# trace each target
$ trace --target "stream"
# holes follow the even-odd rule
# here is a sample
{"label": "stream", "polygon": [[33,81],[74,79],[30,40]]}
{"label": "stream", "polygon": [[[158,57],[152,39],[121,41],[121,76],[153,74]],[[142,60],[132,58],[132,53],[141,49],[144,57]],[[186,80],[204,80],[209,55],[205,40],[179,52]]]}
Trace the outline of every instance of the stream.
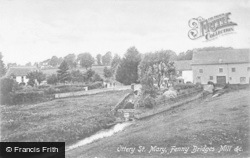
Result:
{"label": "stream", "polygon": [[121,131],[125,129],[124,128],[134,123],[132,122],[125,122],[123,123],[119,123],[113,126],[112,128],[108,129],[102,130],[96,133],[89,137],[85,138],[82,140],[81,140],[74,144],[67,147],[66,146],[66,151],[68,151],[76,148],[93,142],[94,141],[107,137],[109,137],[115,134],[116,133]]}

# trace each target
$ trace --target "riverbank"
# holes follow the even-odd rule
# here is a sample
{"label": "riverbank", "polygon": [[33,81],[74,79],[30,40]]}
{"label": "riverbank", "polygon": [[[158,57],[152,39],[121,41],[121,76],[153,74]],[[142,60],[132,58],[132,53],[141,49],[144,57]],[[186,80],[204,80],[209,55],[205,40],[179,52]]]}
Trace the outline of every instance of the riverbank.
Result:
{"label": "riverbank", "polygon": [[123,90],[119,91],[113,91],[95,94],[81,97],[60,99],[42,103],[31,105],[22,105],[8,106],[2,105],[0,106],[1,114],[1,141],[4,142],[6,141],[11,142],[19,142],[21,141],[30,142],[32,141],[37,142],[59,141],[66,142],[66,146],[74,143],[77,141],[89,136],[98,131],[104,128],[109,124],[115,121],[115,118],[110,114],[110,110],[118,103],[123,96],[127,94],[131,90]]}
{"label": "riverbank", "polygon": [[219,97],[206,99],[204,100],[200,99],[172,109],[157,115],[139,121],[122,131],[110,137],[105,138],[93,143],[77,148],[66,153],[66,157],[74,158],[77,157],[107,157],[111,158],[124,157],[129,157],[133,158],[142,157],[208,157],[249,157],[250,152],[249,149],[249,121],[250,91],[243,89],[226,93]]}

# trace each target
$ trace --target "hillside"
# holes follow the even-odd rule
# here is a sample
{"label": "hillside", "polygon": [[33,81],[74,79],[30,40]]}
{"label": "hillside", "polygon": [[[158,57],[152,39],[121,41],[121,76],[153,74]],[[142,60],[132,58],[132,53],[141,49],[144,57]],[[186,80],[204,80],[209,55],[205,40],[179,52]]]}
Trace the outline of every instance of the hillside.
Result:
{"label": "hillside", "polygon": [[105,128],[108,123],[115,121],[115,118],[110,114],[110,110],[119,102],[122,97],[127,94],[131,90],[115,90],[113,91],[105,92],[91,95],[71,98],[60,99],[56,99],[52,101],[45,102],[31,105],[16,105],[12,106],[2,105],[0,106],[1,116],[1,141],[6,142],[18,142],[23,141],[32,142],[43,141],[48,142],[59,141],[66,142],[67,145],[75,142],[80,139],[87,137],[93,133],[102,129]]}
{"label": "hillside", "polygon": [[250,101],[249,90],[241,90],[228,93],[216,98],[210,98],[207,100],[199,100],[192,102],[159,115],[141,121],[137,121],[132,125],[123,131],[112,136],[75,149],[67,152],[65,157],[95,157],[102,158],[106,157],[110,158],[125,157],[130,157],[134,158],[141,157],[222,157],[249,157],[249,109]]}

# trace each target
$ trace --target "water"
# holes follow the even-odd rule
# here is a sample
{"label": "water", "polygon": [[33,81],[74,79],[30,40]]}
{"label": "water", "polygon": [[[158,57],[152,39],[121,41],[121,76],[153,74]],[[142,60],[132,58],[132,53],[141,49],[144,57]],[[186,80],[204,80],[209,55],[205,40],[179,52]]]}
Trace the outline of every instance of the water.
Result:
{"label": "water", "polygon": [[122,123],[119,123],[114,126],[110,129],[102,130],[99,132],[98,132],[95,134],[80,141],[75,144],[72,145],[66,148],[66,151],[74,149],[80,146],[82,146],[90,143],[96,140],[101,139],[107,137],[109,137],[118,132],[123,130],[126,127],[132,124],[132,122],[126,122]]}

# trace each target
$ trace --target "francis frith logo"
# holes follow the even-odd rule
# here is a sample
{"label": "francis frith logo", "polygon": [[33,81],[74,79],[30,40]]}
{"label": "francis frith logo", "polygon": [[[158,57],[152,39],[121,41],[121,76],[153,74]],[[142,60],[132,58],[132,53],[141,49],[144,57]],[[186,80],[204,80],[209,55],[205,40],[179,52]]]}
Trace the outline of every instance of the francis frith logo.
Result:
{"label": "francis frith logo", "polygon": [[206,19],[205,19],[201,17],[190,19],[188,23],[190,28],[192,28],[188,33],[188,37],[193,40],[197,39],[201,37],[205,37],[206,41],[212,40],[218,37],[218,36],[234,32],[234,26],[238,25],[230,20],[229,16],[231,15],[230,11],[229,13],[225,13]]}

